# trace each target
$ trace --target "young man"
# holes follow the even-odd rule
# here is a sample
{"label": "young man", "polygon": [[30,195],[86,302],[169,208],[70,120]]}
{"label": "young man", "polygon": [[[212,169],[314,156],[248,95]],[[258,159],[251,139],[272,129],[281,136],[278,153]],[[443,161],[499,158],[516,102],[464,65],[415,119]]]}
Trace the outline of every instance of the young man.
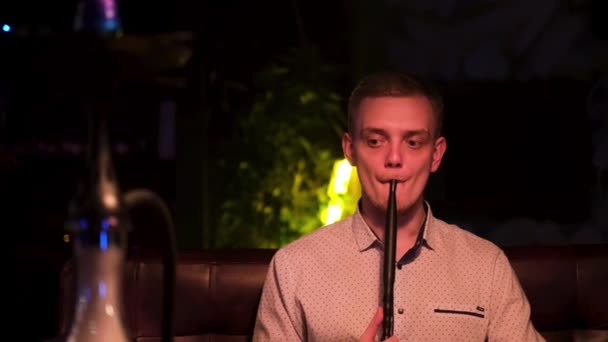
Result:
{"label": "young man", "polygon": [[494,244],[433,216],[429,203],[424,200],[423,193],[430,174],[438,169],[446,149],[446,139],[441,136],[443,103],[440,96],[422,81],[411,75],[398,73],[376,73],[362,80],[352,93],[348,104],[349,128],[342,141],[345,156],[357,169],[362,189],[362,194],[356,213],[334,224],[324,227],[285,246],[276,253],[270,265],[259,306],[253,341],[310,341],[377,340],[381,334],[383,241],[390,180],[397,180],[396,194],[397,212],[396,267],[394,289],[394,334],[389,341],[544,341],[531,323],[529,303],[504,253]]}

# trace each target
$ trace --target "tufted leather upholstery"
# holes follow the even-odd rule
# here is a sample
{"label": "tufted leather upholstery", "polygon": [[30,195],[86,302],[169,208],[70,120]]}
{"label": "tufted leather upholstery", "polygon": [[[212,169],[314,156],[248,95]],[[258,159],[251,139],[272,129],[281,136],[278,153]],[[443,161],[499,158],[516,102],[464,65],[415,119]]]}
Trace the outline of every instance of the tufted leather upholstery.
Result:
{"label": "tufted leather upholstery", "polygon": [[[608,341],[608,244],[591,245],[551,246],[521,246],[504,248],[525,290],[532,307],[532,320],[539,331],[550,341]],[[179,257],[177,272],[175,319],[176,342],[222,341],[246,341],[250,339],[254,324],[256,311],[268,263],[275,251],[259,249],[237,249],[227,250],[182,252]],[[125,311],[127,322],[134,341],[145,342],[160,341],[162,265],[158,257],[139,252],[131,254],[125,270],[124,287]],[[73,266],[68,262],[63,270],[61,278],[60,334],[64,334],[67,330],[73,305]]]}

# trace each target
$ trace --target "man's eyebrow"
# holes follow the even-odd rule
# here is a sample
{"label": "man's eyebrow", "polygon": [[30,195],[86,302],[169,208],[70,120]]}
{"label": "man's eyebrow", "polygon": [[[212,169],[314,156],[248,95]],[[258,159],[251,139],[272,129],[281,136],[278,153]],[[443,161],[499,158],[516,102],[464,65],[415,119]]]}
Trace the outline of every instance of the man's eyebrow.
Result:
{"label": "man's eyebrow", "polygon": [[[420,129],[422,130],[410,130],[406,131],[403,135],[403,137],[407,138],[419,136],[425,138],[430,136],[430,135],[429,131],[425,129]],[[368,127],[366,128],[361,129],[360,134],[361,135],[369,134],[373,134],[388,135],[387,131],[381,128]]]}
{"label": "man's eyebrow", "polygon": [[380,128],[369,127],[361,129],[360,134],[360,135],[369,134],[374,134],[387,135],[387,134],[386,130]]}
{"label": "man's eyebrow", "polygon": [[415,130],[407,131],[404,135],[404,137],[411,137],[420,136],[425,138],[430,137],[430,134],[428,130],[424,129],[422,130]]}

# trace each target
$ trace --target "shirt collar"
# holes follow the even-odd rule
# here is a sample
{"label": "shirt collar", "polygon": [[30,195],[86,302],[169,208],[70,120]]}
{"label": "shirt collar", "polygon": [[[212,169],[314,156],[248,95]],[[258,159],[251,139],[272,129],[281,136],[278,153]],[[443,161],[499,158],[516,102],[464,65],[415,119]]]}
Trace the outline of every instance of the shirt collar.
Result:
{"label": "shirt collar", "polygon": [[[374,244],[382,245],[382,243],[364,220],[361,214],[359,205],[357,205],[357,209],[353,216],[352,226],[354,237],[360,252],[362,252],[374,246]],[[434,245],[433,240],[432,224],[434,219],[430,205],[426,200],[424,203],[426,211],[426,216],[417,237],[416,245],[420,246],[424,246],[432,250],[432,246]]]}
{"label": "shirt collar", "polygon": [[353,220],[352,227],[355,240],[358,246],[359,251],[362,252],[371,248],[375,244],[380,242],[369,226],[367,224],[363,218],[359,209],[359,205],[357,205],[357,210],[353,216]]}

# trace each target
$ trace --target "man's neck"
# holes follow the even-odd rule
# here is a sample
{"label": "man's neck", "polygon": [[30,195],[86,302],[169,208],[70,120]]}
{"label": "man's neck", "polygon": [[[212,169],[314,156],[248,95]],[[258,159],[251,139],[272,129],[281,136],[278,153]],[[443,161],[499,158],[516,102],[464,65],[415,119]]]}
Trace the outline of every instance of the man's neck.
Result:
{"label": "man's neck", "polygon": [[[398,241],[414,241],[418,234],[422,224],[424,222],[426,215],[424,208],[423,200],[419,200],[404,212],[399,212],[397,219],[397,237]],[[382,211],[365,201],[361,201],[361,215],[376,235],[382,241],[384,241],[384,237],[386,217],[386,211]]]}

